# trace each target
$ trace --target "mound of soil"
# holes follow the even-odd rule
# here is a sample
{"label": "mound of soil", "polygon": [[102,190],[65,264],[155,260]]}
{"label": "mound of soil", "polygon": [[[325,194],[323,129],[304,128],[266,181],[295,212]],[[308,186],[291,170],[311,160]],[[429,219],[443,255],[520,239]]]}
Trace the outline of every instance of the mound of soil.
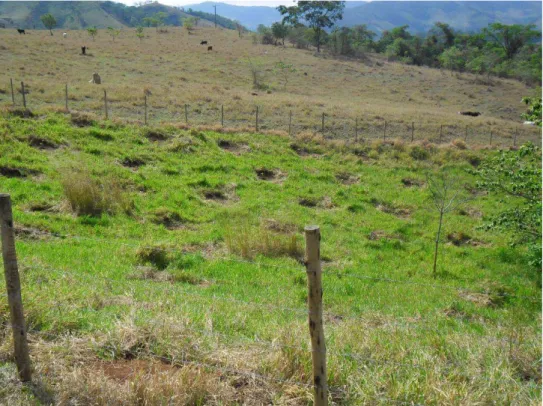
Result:
{"label": "mound of soil", "polygon": [[28,139],[28,144],[33,147],[38,149],[45,150],[49,150],[56,149],[60,146],[58,144],[48,139],[40,137],[35,135],[31,135]]}

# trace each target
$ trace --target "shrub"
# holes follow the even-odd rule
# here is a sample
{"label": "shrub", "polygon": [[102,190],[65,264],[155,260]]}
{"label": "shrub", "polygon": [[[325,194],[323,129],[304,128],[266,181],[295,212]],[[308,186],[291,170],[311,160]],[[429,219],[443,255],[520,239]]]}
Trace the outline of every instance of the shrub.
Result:
{"label": "shrub", "polygon": [[456,139],[451,142],[452,145],[461,150],[463,150],[467,149],[467,145],[463,140],[459,139]]}
{"label": "shrub", "polygon": [[417,145],[417,146],[412,147],[410,154],[411,157],[416,160],[426,160],[430,157],[430,153],[425,149],[422,147]]}
{"label": "shrub", "polygon": [[167,268],[170,262],[167,247],[160,245],[154,246],[147,246],[141,247],[137,250],[136,255],[139,263],[146,264],[150,264],[161,270]]}
{"label": "shrub", "polygon": [[252,259],[258,255],[262,255],[270,257],[278,257],[285,256],[300,259],[304,256],[300,238],[295,233],[275,234],[265,227],[251,227],[246,225],[235,227],[226,226],[225,241],[228,251],[236,255],[246,258]]}
{"label": "shrub", "polygon": [[61,182],[67,199],[71,208],[76,214],[81,215],[99,216],[103,213],[114,214],[118,212],[122,212],[129,213],[132,208],[132,203],[127,194],[123,189],[119,181],[113,178],[103,178],[97,179],[93,177],[88,173],[83,170],[78,172],[65,172],[62,176]]}

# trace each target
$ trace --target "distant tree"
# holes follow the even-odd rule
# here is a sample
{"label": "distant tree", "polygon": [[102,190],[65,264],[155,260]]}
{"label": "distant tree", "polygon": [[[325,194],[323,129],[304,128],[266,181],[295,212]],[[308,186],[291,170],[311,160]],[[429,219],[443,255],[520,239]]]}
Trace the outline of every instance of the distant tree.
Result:
{"label": "distant tree", "polygon": [[244,33],[245,29],[242,24],[238,21],[234,21],[236,29],[238,33],[239,38],[241,38],[243,33]]}
{"label": "distant tree", "polygon": [[438,58],[442,66],[447,69],[457,71],[463,71],[466,63],[465,56],[464,52],[456,46],[452,46],[444,51]]}
{"label": "distant tree", "polygon": [[521,25],[517,24],[513,25],[508,25],[500,23],[491,23],[488,27],[483,29],[483,33],[487,35],[496,44],[503,49],[506,58],[509,59],[513,58],[525,44],[540,39],[542,33],[536,30],[535,29],[535,25]]}
{"label": "distant tree", "polygon": [[277,41],[281,41],[281,42],[284,47],[284,41],[288,34],[288,27],[287,25],[283,23],[276,22],[272,24],[271,28],[273,36],[276,40]]}
{"label": "distant tree", "polygon": [[277,9],[283,17],[283,22],[289,24],[294,25],[298,23],[302,20],[305,21],[314,32],[314,40],[317,47],[317,52],[320,52],[323,37],[324,37],[326,28],[331,28],[337,20],[341,20],[343,16],[343,12],[345,5],[345,1],[298,1],[297,6],[285,7],[287,6],[279,6]]}
{"label": "distant tree", "polygon": [[144,17],[142,21],[145,26],[150,27],[158,27],[160,21],[154,17]]}
{"label": "distant tree", "polygon": [[108,34],[112,37],[113,42],[114,42],[116,37],[120,34],[121,30],[120,29],[116,29],[112,27],[108,27],[107,30],[108,30]]}
{"label": "distant tree", "polygon": [[492,192],[496,192],[508,199],[512,199],[514,206],[490,218],[483,228],[490,230],[497,230],[511,234],[513,238],[512,243],[524,243],[528,246],[531,264],[535,266],[541,276],[541,232],[542,220],[541,179],[541,149],[529,143],[524,145],[517,151],[501,151],[496,155],[489,156],[478,168],[476,172],[480,179],[477,187]]}
{"label": "distant tree", "polygon": [[199,21],[200,23],[201,18],[198,16],[194,16],[193,19],[195,28],[197,26],[198,26]]}
{"label": "distant tree", "polygon": [[87,31],[90,36],[91,36],[93,41],[94,41],[96,36],[97,36],[98,32],[97,28],[94,26],[95,27],[91,27],[87,28]]}
{"label": "distant tree", "polygon": [[262,44],[269,45],[274,43],[274,39],[273,34],[271,29],[262,24],[259,24],[257,28],[257,33],[258,33],[260,37],[260,41]]}
{"label": "distant tree", "polygon": [[51,37],[53,35],[52,30],[52,29],[56,27],[57,23],[53,15],[49,13],[42,15],[40,18],[43,24],[46,28],[50,30]]}
{"label": "distant tree", "polygon": [[138,26],[136,29],[136,36],[140,39],[140,43],[142,41],[145,35],[144,34],[144,28],[142,26]]}
{"label": "distant tree", "polygon": [[183,17],[181,21],[182,25],[187,31],[190,34],[194,27],[194,18],[192,17]]}

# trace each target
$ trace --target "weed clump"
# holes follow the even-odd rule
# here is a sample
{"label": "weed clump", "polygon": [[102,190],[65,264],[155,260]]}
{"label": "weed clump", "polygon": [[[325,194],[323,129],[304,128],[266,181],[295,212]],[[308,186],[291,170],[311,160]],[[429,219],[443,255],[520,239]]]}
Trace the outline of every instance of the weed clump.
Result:
{"label": "weed clump", "polygon": [[77,172],[65,172],[62,176],[61,183],[66,197],[73,212],[80,215],[100,216],[102,213],[115,214],[119,212],[130,213],[132,209],[132,202],[120,183],[116,178],[93,178],[90,173],[84,171]]}
{"label": "weed clump", "polygon": [[430,155],[429,151],[420,146],[416,145],[417,146],[413,146],[409,154],[413,159],[418,160],[420,161],[429,159]]}
{"label": "weed clump", "polygon": [[167,268],[171,260],[168,254],[168,248],[163,245],[157,245],[153,246],[147,246],[141,247],[137,250],[136,255],[138,262],[145,264],[149,264],[155,266],[158,270],[163,270]]}

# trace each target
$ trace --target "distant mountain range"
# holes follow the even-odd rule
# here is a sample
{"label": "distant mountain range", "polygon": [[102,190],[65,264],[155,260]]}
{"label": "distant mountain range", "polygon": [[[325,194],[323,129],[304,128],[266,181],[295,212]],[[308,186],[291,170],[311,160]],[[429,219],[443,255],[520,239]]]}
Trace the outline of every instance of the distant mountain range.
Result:
{"label": "distant mountain range", "polygon": [[[232,20],[236,20],[249,29],[255,30],[259,24],[269,25],[282,19],[279,13],[274,7],[258,6],[239,6],[222,3],[205,2],[181,7],[166,6],[155,2],[136,7],[108,1],[103,2],[93,1],[0,1],[0,26],[27,28],[44,28],[40,20],[41,15],[50,13],[55,16],[58,28],[77,29],[93,26],[100,28],[134,26],[140,25],[145,17],[149,17],[158,12],[164,12],[167,16],[165,20],[167,25],[180,25],[181,18],[192,15],[200,18],[199,26],[211,26],[214,21],[214,5],[217,5],[217,24],[227,28],[235,28]],[[379,34],[388,29],[403,25],[409,25],[409,31],[413,33],[425,32],[437,21],[445,22],[458,30],[470,32],[478,30],[493,22],[500,22],[508,24],[535,24],[540,30],[542,23],[541,1],[371,1],[373,2],[353,1],[347,2],[343,20],[337,23],[341,26],[352,26],[360,24],[367,24],[369,28]]]}
{"label": "distant mountain range", "polygon": [[[409,25],[411,33],[425,32],[437,21],[445,22],[462,31],[474,31],[482,28],[493,22],[500,22],[510,24],[534,24],[540,29],[542,24],[542,3],[537,1],[387,1],[358,2],[347,2],[343,20],[337,23],[341,26],[352,26],[360,24],[367,24],[369,28],[378,33],[396,26]],[[270,25],[274,22],[282,20],[279,13],[274,7],[254,6],[238,6],[222,3],[205,2],[203,3],[184,6],[185,10],[192,9],[211,13],[215,10],[212,6],[217,5],[217,12],[228,18],[240,21],[246,27],[255,30],[259,24]]]}
{"label": "distant mountain range", "polygon": [[[137,7],[109,1],[102,2],[94,1],[0,1],[0,27],[10,28],[43,29],[44,27],[40,19],[41,15],[51,13],[56,19],[58,28],[67,29],[80,29],[95,26],[99,28],[113,27],[118,28],[132,26],[143,25],[143,19],[162,11],[166,14],[165,25],[179,25],[182,18],[191,16],[179,8],[163,5],[157,2],[147,4]],[[213,26],[214,15],[203,13],[195,10],[192,16],[198,17],[198,26]],[[236,25],[230,20],[218,15],[217,21],[218,25],[234,29]]]}

